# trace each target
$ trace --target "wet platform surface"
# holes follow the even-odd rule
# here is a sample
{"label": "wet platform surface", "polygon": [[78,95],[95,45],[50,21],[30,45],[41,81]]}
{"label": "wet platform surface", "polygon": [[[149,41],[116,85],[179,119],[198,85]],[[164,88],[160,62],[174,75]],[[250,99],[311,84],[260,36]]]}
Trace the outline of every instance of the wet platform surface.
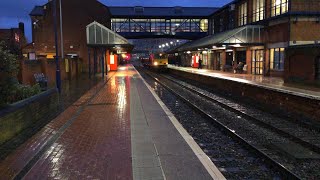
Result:
{"label": "wet platform surface", "polygon": [[243,83],[259,86],[261,87],[292,94],[300,96],[307,97],[320,100],[320,88],[314,88],[312,87],[289,84],[285,84],[282,78],[272,77],[266,77],[261,75],[241,74],[236,74],[232,73],[213,70],[202,69],[198,69],[189,67],[179,67],[171,65],[167,66],[173,69],[199,74],[216,78],[224,79],[238,82]]}
{"label": "wet platform surface", "polygon": [[222,175],[203,152],[170,113],[144,82],[132,66],[120,67],[120,70],[97,84],[70,106],[62,113],[0,163],[0,179],[127,179],[223,179]]}

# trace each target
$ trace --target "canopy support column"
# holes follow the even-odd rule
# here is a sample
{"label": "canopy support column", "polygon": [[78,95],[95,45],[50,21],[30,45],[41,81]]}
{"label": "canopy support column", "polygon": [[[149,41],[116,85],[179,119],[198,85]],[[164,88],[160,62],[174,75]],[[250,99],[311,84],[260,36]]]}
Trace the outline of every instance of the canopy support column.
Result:
{"label": "canopy support column", "polygon": [[93,63],[94,67],[94,73],[93,71],[94,74],[94,78],[96,76],[97,70],[97,50],[98,49],[94,48],[94,63],[93,61],[94,65]]}
{"label": "canopy support column", "polygon": [[91,80],[91,58],[90,49],[88,46],[88,59],[89,73],[89,77]]}

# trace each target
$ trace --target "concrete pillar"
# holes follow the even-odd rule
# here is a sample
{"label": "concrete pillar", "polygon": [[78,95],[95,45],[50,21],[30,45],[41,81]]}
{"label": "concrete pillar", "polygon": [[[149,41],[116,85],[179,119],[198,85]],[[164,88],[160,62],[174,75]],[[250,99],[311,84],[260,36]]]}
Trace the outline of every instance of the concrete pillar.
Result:
{"label": "concrete pillar", "polygon": [[270,76],[270,53],[269,49],[265,48],[264,49],[265,54],[264,61],[264,75],[266,76]]}
{"label": "concrete pillar", "polygon": [[227,58],[226,50],[223,50],[220,55],[221,61],[221,65],[219,66],[224,67],[226,64],[226,56]]}

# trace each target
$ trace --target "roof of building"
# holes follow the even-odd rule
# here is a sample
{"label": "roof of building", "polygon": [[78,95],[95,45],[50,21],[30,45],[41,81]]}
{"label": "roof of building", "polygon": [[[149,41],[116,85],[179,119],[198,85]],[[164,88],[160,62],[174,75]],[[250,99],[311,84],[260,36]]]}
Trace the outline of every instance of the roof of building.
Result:
{"label": "roof of building", "polygon": [[144,17],[206,17],[212,14],[220,8],[212,7],[182,7],[178,6],[174,7],[146,7],[138,6],[130,7],[111,6],[109,9],[113,17]]}
{"label": "roof of building", "polygon": [[198,49],[196,48],[211,47],[212,45],[223,44],[257,44],[261,43],[261,30],[259,29],[263,28],[263,26],[255,25],[247,25],[241,27],[211,35],[197,40],[186,43],[183,45],[171,51],[184,51]]}
{"label": "roof of building", "polygon": [[32,11],[31,11],[29,15],[32,16],[43,16],[44,14],[44,10],[43,6],[35,6]]}

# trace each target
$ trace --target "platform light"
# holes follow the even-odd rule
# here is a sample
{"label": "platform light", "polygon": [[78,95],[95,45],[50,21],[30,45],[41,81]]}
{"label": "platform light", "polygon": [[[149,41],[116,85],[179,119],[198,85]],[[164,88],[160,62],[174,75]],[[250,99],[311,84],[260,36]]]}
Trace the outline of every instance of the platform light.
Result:
{"label": "platform light", "polygon": [[170,43],[171,44],[173,44],[172,40]]}
{"label": "platform light", "polygon": [[161,44],[159,47],[160,48],[162,48]]}
{"label": "platform light", "polygon": [[169,46],[168,42],[167,44],[166,42],[166,46]]}
{"label": "platform light", "polygon": [[179,40],[176,41],[179,42]]}
{"label": "platform light", "polygon": [[157,66],[158,64],[158,62],[154,62],[154,65]]}
{"label": "platform light", "polygon": [[165,44],[163,44],[162,47],[165,47]]}
{"label": "platform light", "polygon": [[192,51],[187,51],[187,54],[190,54],[191,52]]}

